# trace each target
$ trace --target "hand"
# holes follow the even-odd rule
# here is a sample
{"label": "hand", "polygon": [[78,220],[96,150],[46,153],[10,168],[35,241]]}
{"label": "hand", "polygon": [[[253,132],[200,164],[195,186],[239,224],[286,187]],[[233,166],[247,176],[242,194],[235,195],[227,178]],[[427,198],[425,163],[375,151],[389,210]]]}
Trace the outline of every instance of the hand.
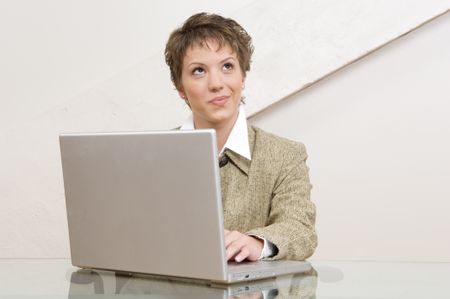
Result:
{"label": "hand", "polygon": [[225,230],[225,239],[226,255],[227,261],[233,259],[237,262],[240,262],[246,259],[252,261],[258,260],[261,254],[264,245],[264,241],[255,237],[249,236],[241,233],[237,231],[231,231]]}

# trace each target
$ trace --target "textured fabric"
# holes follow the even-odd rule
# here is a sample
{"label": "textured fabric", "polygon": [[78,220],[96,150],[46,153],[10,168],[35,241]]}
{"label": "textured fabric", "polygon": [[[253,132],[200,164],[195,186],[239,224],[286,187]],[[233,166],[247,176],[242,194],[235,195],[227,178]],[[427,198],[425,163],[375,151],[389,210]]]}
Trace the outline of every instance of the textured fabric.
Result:
{"label": "textured fabric", "polygon": [[303,260],[312,255],[317,245],[317,238],[314,227],[315,221],[315,206],[310,200],[311,185],[309,180],[308,169],[305,162],[307,157],[305,148],[302,144],[273,135],[250,125],[248,129],[250,148],[252,157],[251,161],[235,153],[229,149],[225,149],[224,154],[228,156],[229,161],[225,166],[220,168],[222,196],[225,228],[229,230],[236,230],[244,233],[258,235],[273,243],[278,248],[278,253],[269,259],[280,259]]}

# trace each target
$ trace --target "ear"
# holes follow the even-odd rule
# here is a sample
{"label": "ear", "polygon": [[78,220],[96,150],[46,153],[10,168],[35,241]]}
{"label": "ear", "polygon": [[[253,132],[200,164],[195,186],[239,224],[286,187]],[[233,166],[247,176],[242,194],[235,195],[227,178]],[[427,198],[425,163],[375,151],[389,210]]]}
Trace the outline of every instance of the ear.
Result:
{"label": "ear", "polygon": [[183,90],[177,90],[179,95],[181,99],[185,101],[187,99],[185,94]]}

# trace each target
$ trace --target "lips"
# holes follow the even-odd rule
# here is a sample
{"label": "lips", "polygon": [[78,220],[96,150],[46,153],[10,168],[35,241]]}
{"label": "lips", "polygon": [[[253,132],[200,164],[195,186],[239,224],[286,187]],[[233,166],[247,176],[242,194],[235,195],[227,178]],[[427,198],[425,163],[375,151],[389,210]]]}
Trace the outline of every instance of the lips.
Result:
{"label": "lips", "polygon": [[228,100],[231,97],[227,96],[218,96],[220,97],[216,97],[209,101],[208,103],[220,106],[224,105]]}

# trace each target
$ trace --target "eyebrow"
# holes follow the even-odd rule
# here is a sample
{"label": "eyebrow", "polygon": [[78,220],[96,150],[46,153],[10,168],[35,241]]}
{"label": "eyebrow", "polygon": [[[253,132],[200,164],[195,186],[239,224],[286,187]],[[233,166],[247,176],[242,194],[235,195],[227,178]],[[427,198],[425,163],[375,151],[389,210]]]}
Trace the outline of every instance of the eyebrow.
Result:
{"label": "eyebrow", "polygon": [[[235,57],[231,56],[228,57],[224,59],[219,62],[220,64],[226,62],[226,61],[231,59],[234,60],[238,60]],[[206,64],[199,62],[195,62],[195,61],[190,63],[186,66],[189,67],[192,65],[204,65]]]}

